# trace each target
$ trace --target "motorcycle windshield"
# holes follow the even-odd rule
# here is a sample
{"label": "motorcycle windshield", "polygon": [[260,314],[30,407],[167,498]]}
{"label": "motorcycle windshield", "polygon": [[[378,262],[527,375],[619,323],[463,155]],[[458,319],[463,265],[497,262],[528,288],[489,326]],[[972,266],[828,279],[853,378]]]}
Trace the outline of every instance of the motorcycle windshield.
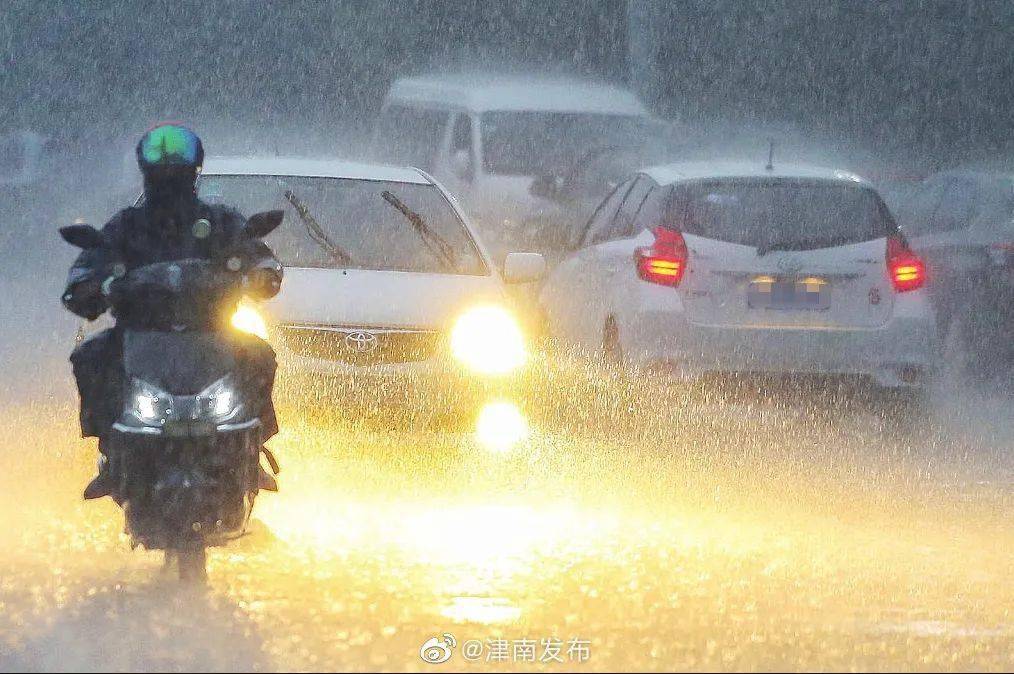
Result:
{"label": "motorcycle windshield", "polygon": [[223,377],[234,371],[236,367],[235,346],[226,334],[215,332],[164,332],[127,330],[124,334],[124,368],[128,381],[135,378],[153,385],[172,395],[195,395]]}

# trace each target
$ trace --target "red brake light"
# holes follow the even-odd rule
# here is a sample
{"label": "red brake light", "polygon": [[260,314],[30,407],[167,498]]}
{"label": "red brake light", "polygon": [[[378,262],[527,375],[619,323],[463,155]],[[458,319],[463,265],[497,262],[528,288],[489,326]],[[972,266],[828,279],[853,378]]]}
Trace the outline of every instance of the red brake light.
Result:
{"label": "red brake light", "polygon": [[904,292],[914,290],[924,286],[926,279],[926,272],[925,265],[921,258],[912,251],[901,237],[894,236],[888,239],[887,250],[887,267],[893,286],[897,292]]}
{"label": "red brake light", "polygon": [[656,238],[652,246],[636,248],[634,255],[638,276],[642,279],[656,284],[674,287],[678,286],[686,269],[688,258],[688,250],[680,232],[657,226],[653,231]]}

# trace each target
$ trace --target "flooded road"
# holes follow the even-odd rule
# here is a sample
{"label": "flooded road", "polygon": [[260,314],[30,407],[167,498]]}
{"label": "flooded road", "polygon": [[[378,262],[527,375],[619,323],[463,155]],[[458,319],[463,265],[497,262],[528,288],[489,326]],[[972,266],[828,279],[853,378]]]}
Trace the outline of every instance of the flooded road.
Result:
{"label": "flooded road", "polygon": [[[886,419],[858,392],[737,389],[731,392],[621,376],[592,368],[542,364],[516,406],[526,427],[501,408],[499,433],[475,433],[478,408],[463,409],[457,420],[426,414],[425,396],[396,405],[371,405],[370,390],[357,395],[292,373],[282,373],[279,395],[285,430],[271,445],[282,463],[282,493],[258,499],[251,535],[210,555],[208,589],[186,589],[161,573],[157,554],[129,549],[119,512],[110,502],[82,503],[77,496],[93,470],[94,445],[76,438],[74,400],[67,381],[50,392],[7,399],[1,431],[4,472],[0,480],[0,669],[392,670],[838,669],[1009,670],[1014,664],[1014,535],[1011,531],[1014,435],[1007,398],[940,402],[931,420],[905,426]],[[451,654],[445,665],[426,664],[419,649],[432,637]]]}

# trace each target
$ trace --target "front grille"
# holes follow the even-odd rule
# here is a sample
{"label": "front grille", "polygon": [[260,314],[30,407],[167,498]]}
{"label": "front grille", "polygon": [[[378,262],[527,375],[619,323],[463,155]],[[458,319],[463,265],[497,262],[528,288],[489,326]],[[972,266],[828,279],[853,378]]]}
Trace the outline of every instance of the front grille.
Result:
{"label": "front grille", "polygon": [[416,362],[430,359],[436,352],[439,345],[439,333],[433,331],[374,328],[309,326],[289,325],[280,327],[279,332],[286,346],[299,355],[361,366],[379,364]]}

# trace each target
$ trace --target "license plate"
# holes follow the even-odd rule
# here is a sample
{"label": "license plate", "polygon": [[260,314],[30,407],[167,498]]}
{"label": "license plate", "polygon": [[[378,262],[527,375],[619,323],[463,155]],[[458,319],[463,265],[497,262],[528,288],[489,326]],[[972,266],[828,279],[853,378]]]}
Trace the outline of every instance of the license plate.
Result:
{"label": "license plate", "polygon": [[817,277],[782,279],[766,276],[759,276],[751,281],[748,290],[748,307],[769,310],[827,310],[830,306],[830,285],[825,279]]}
{"label": "license plate", "polygon": [[167,421],[163,428],[165,435],[172,437],[193,437],[208,436],[214,434],[215,428],[212,423],[203,422]]}

